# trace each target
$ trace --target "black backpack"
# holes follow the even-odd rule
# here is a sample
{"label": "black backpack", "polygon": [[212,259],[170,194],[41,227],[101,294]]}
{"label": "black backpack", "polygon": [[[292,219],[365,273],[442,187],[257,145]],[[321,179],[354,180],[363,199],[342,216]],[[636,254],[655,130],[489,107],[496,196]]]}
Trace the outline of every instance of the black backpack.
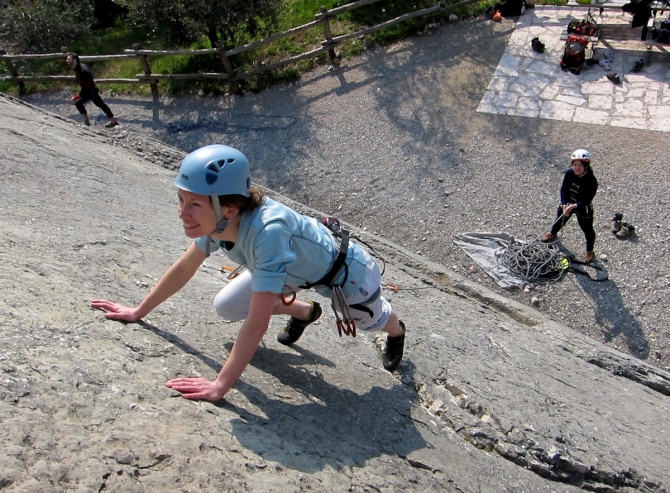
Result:
{"label": "black backpack", "polygon": [[523,4],[525,0],[503,0],[503,1],[496,3],[494,7],[494,11],[496,10],[500,11],[501,15],[505,17],[517,16],[521,14]]}
{"label": "black backpack", "polygon": [[665,20],[660,24],[659,28],[654,28],[652,32],[652,39],[659,43],[670,43],[670,20]]}

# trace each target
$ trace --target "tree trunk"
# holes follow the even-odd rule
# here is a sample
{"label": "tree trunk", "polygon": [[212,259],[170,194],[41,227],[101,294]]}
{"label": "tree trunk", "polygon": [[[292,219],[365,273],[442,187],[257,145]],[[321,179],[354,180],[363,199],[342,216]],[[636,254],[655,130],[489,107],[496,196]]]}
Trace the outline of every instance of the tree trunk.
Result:
{"label": "tree trunk", "polygon": [[207,35],[211,44],[211,48],[216,48],[218,43],[219,39],[216,28],[211,26],[208,26],[208,31]]}

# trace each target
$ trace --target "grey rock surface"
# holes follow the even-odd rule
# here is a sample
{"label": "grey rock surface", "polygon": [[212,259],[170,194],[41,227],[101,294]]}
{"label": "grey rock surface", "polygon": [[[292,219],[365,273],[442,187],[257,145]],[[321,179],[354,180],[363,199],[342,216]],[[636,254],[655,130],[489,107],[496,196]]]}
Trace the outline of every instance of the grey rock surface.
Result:
{"label": "grey rock surface", "polygon": [[[227,143],[241,148],[252,162],[254,180],[296,200],[386,238],[495,291],[537,309],[587,336],[670,371],[670,208],[668,202],[670,140],[661,132],[480,113],[475,112],[505,49],[514,24],[508,20],[498,23],[475,19],[450,24],[342,64],[338,71],[319,70],[294,84],[242,97],[191,97],[169,98],[105,97],[123,125],[108,134],[143,156],[148,147],[136,138],[147,135],[186,151],[211,143]],[[595,200],[596,257],[609,276],[608,283],[594,283],[583,276],[570,275],[550,286],[534,285],[529,292],[507,292],[498,286],[452,242],[455,234],[474,231],[507,233],[519,239],[540,237],[553,223],[563,171],[569,166],[569,157],[576,148],[589,148],[600,187]],[[30,101],[79,122],[66,94],[31,95]],[[573,220],[562,232],[561,245],[580,258],[585,248],[583,235]],[[610,232],[611,220],[616,211],[636,227],[636,236],[621,241]],[[106,117],[91,105],[98,125],[106,123]],[[668,87],[658,87],[664,101],[670,99]],[[174,160],[158,159],[173,167]]]}
{"label": "grey rock surface", "polygon": [[[3,326],[0,389],[0,487],[10,491],[548,491],[666,491],[669,480],[670,374],[644,360],[667,364],[667,210],[664,206],[668,170],[659,165],[669,144],[646,132],[477,114],[473,112],[502,51],[512,25],[469,21],[374,52],[333,73],[316,73],[297,84],[242,98],[196,98],[144,100],[105,97],[123,124],[112,131],[83,128],[59,95],[30,97],[51,114],[9,98],[0,97],[0,130],[2,181],[0,317]],[[406,358],[394,376],[382,370],[375,333],[339,339],[329,312],[292,349],[277,344],[275,337],[284,320],[275,320],[251,364],[223,403],[188,402],[161,385],[174,375],[214,376],[225,360],[239,325],[220,322],[210,302],[226,280],[220,271],[226,257],[211,257],[190,284],[139,324],[113,323],[88,307],[94,297],[137,303],[187,244],[175,213],[172,170],[186,151],[214,141],[237,145],[252,159],[254,180],[270,189],[270,194],[309,214],[336,213],[386,258],[386,293],[408,326]],[[551,221],[562,170],[573,147],[589,147],[598,158],[600,250],[608,255],[611,284],[594,286],[578,280],[505,297],[451,243],[451,234],[472,229],[538,231]],[[638,242],[621,242],[605,235],[609,207],[637,212]],[[570,248],[581,243],[574,224],[564,238]],[[541,298],[540,311],[528,307],[531,295]],[[548,316],[564,319],[576,332]]]}
{"label": "grey rock surface", "polygon": [[[171,171],[120,146],[100,132],[89,130],[10,98],[1,97],[0,143],[13,152],[3,154],[0,320],[3,326],[0,392],[1,488],[11,491],[487,491],[664,491],[668,482],[669,394],[670,374],[607,347],[383,239],[353,228],[386,259],[386,283],[405,288],[386,293],[409,327],[406,358],[395,375],[382,370],[374,333],[339,339],[329,312],[292,349],[277,344],[275,336],[284,321],[275,319],[253,361],[224,402],[213,404],[185,400],[161,385],[174,375],[214,376],[226,358],[239,325],[218,321],[210,301],[226,280],[220,271],[227,259],[212,256],[190,284],[139,324],[114,323],[88,307],[91,299],[99,297],[137,303],[187,244],[176,216]],[[160,155],[178,155],[180,151],[147,139],[144,147],[158,149]],[[319,214],[271,191],[273,195],[306,213]],[[626,376],[642,374],[654,383],[646,386]]]}

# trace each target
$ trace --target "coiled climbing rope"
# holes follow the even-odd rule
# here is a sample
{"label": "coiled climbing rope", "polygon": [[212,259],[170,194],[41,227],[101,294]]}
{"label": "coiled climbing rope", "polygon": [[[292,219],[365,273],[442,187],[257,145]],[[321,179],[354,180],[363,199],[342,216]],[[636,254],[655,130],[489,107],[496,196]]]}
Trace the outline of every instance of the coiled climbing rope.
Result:
{"label": "coiled climbing rope", "polygon": [[527,243],[522,242],[512,239],[507,249],[501,258],[501,264],[518,276],[528,282],[533,283],[537,283],[541,282],[546,283],[555,282],[560,279],[565,270],[565,257],[555,245],[543,243],[536,239]]}

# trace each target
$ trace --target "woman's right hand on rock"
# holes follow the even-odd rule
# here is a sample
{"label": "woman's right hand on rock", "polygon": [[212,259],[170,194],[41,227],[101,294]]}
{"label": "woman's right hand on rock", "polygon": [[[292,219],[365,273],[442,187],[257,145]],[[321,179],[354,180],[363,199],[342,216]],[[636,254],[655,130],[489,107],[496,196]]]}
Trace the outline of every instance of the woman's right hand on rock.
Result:
{"label": "woman's right hand on rock", "polygon": [[94,308],[100,309],[105,311],[105,317],[114,320],[120,320],[128,322],[135,322],[141,319],[142,315],[138,312],[137,307],[130,307],[106,300],[98,299],[93,299],[90,305]]}

